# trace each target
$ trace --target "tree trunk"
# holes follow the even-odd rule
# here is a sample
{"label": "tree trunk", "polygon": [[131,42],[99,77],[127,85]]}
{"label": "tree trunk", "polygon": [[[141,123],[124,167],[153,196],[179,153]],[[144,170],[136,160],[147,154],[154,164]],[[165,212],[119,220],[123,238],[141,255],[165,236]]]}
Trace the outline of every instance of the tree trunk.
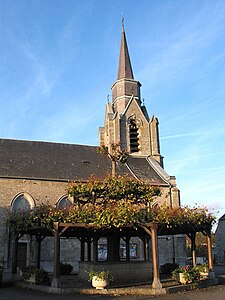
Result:
{"label": "tree trunk", "polygon": [[112,160],[112,175],[111,173],[112,177],[114,177],[116,176],[116,161],[114,160]]}
{"label": "tree trunk", "polygon": [[110,235],[109,237],[108,235],[107,241],[108,251],[107,260],[111,262],[120,261],[120,237],[115,235]]}

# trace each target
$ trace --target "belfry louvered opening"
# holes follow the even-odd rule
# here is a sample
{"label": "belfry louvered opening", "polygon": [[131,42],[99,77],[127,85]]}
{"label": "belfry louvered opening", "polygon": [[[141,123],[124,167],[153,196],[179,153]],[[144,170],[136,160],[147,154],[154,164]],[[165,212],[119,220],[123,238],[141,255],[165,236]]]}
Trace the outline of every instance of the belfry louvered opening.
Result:
{"label": "belfry louvered opening", "polygon": [[138,128],[136,124],[135,120],[132,120],[131,118],[129,126],[130,128],[129,127],[130,131],[129,129],[130,137],[130,152],[132,153],[139,152],[140,148],[139,150],[139,137]]}

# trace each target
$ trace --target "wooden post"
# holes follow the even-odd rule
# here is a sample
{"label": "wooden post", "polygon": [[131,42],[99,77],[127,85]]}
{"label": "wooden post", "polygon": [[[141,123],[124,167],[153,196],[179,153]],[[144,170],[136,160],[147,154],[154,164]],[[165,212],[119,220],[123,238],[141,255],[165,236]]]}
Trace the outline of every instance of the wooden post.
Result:
{"label": "wooden post", "polygon": [[209,234],[206,235],[207,242],[208,258],[208,262],[209,272],[213,272],[213,265],[212,250],[211,235]]}
{"label": "wooden post", "polygon": [[53,224],[54,232],[54,262],[53,275],[53,279],[51,285],[52,287],[56,288],[60,287],[60,239],[58,222],[54,222]]}
{"label": "wooden post", "polygon": [[193,267],[196,267],[196,243],[195,241],[196,235],[195,231],[193,234],[192,232],[190,236],[191,238],[191,246],[192,258],[193,264],[192,262]]}
{"label": "wooden post", "polygon": [[157,289],[163,288],[162,287],[162,285],[160,281],[159,272],[158,252],[158,248],[157,231],[157,223],[152,223],[151,230],[152,246],[152,250],[153,268],[153,273],[154,277],[152,285],[152,288]]}

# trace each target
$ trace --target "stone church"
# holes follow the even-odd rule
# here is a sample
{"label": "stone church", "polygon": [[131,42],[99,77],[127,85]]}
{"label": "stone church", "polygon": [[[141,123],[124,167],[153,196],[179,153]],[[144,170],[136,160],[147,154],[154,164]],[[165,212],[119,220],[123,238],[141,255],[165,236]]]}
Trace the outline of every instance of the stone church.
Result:
{"label": "stone church", "polygon": [[[6,218],[8,210],[16,211],[20,209],[29,210],[42,203],[54,205],[60,208],[74,202],[67,194],[68,181],[81,180],[85,181],[93,174],[97,177],[102,179],[111,172],[111,161],[105,156],[96,151],[96,146],[18,140],[6,139],[0,139],[0,265],[4,264],[5,272],[10,274],[12,259],[12,245],[9,228],[7,227]],[[153,205],[160,205],[165,204],[171,207],[180,206],[180,196],[175,177],[167,174],[163,166],[163,158],[160,151],[158,120],[155,116],[149,117],[147,110],[141,99],[141,83],[134,77],[127,44],[124,26],[122,26],[122,33],[119,58],[118,76],[112,87],[112,101],[106,104],[106,110],[104,126],[99,128],[100,145],[108,147],[110,153],[112,144],[120,143],[122,149],[127,149],[130,155],[127,161],[124,165],[117,164],[116,168],[117,174],[131,176],[137,179],[148,181],[150,185],[157,185],[161,187],[162,192]],[[168,236],[159,238],[159,258],[160,264],[176,261],[184,262],[185,244],[183,236]],[[69,240],[61,241],[61,260],[72,264],[76,273],[79,267],[80,241],[74,238]],[[35,242],[30,236],[23,236],[18,245],[18,266],[30,265],[35,259]],[[48,237],[42,242],[41,259],[41,267],[51,272],[53,249],[52,240]],[[142,251],[142,242],[136,238],[131,241],[133,252],[132,259],[140,260],[143,258]],[[104,249],[105,241],[101,240],[99,244],[99,257]]]}

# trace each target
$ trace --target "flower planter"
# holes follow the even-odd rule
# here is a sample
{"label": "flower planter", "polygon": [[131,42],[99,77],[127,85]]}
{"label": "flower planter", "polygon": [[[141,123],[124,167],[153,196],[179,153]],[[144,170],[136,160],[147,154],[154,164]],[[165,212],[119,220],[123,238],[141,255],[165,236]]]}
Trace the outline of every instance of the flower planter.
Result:
{"label": "flower planter", "polygon": [[104,279],[101,279],[97,276],[93,276],[92,281],[92,286],[96,288],[97,289],[102,289],[106,288],[108,284],[108,280]]}
{"label": "flower planter", "polygon": [[209,272],[200,272],[200,274],[201,278],[205,278],[209,277]]}
{"label": "flower planter", "polygon": [[185,274],[183,273],[177,273],[177,281],[181,283],[183,285],[185,285],[187,283],[187,279],[185,278]]}
{"label": "flower planter", "polygon": [[31,274],[25,281],[30,284],[34,284],[33,285],[37,284],[36,275],[37,274]]}

